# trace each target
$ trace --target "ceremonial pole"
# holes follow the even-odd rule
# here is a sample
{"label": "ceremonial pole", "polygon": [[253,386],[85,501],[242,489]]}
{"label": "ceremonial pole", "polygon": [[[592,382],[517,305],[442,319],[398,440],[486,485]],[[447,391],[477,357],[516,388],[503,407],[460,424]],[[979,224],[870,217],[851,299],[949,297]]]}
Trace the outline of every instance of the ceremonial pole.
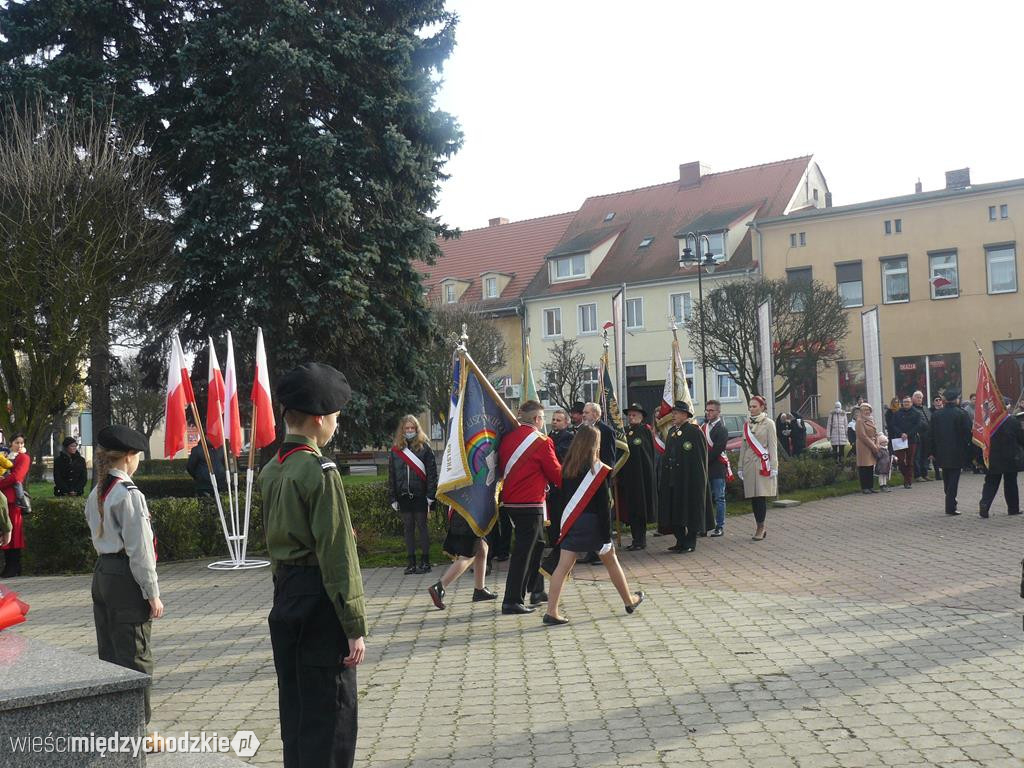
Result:
{"label": "ceremonial pole", "polygon": [[[615,512],[616,536],[616,548],[621,549],[621,527],[620,506],[619,483],[617,473],[613,480],[613,504]],[[609,363],[609,344],[607,327],[603,332],[604,361],[606,369]],[[606,414],[608,410],[607,393],[604,393],[602,406]],[[601,379],[603,388],[604,377],[602,375]],[[610,420],[610,413],[608,417]]]}

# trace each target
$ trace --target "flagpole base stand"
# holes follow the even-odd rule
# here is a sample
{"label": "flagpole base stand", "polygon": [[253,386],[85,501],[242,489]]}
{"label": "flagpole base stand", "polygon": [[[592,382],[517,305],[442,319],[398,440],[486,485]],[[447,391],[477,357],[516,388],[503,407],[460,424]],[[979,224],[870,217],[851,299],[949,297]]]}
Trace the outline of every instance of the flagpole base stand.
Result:
{"label": "flagpole base stand", "polygon": [[234,570],[245,570],[256,569],[270,566],[270,561],[259,559],[236,560],[226,560],[216,561],[207,565],[208,569],[215,570],[229,571]]}

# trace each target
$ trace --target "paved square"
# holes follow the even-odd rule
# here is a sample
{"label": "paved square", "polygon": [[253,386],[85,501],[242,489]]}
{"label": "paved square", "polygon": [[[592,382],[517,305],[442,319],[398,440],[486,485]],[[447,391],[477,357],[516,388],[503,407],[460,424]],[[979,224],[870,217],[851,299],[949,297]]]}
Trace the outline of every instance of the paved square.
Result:
{"label": "paved square", "polygon": [[[989,521],[976,516],[982,478],[967,475],[961,485],[959,519],[942,515],[941,484],[932,482],[884,495],[842,497],[769,513],[765,542],[751,542],[752,518],[730,517],[725,538],[700,540],[696,554],[676,556],[664,552],[668,538],[650,538],[647,552],[621,555],[632,587],[647,591],[648,602],[627,617],[603,569],[579,565],[562,604],[570,626],[543,628],[539,616],[501,617],[496,603],[472,604],[470,574],[449,590],[450,609],[435,611],[424,590],[440,575],[403,576],[400,568],[365,571],[371,625],[367,662],[360,670],[360,735],[357,765],[378,768],[462,766],[722,766],[1024,766],[1024,640],[1019,592],[1020,561],[1024,553],[1024,517],[1008,518],[1000,498]],[[267,570],[225,574],[193,562],[159,566],[167,616],[153,627],[156,662],[153,726],[164,732],[255,730],[263,744],[253,764],[281,764],[275,680],[266,621],[272,588]],[[95,653],[88,576],[12,579],[33,608],[21,633],[86,653]],[[488,580],[501,590],[503,569]]]}

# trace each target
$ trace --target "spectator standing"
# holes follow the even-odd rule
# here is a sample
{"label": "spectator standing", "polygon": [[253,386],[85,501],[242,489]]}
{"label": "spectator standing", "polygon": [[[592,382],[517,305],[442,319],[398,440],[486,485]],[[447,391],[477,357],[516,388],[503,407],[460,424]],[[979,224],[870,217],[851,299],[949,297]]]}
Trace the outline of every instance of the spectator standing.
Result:
{"label": "spectator standing", "polygon": [[79,445],[74,437],[66,437],[62,444],[62,449],[54,461],[54,497],[82,496],[87,480],[87,472],[85,459],[79,452]]}
{"label": "spectator standing", "polygon": [[877,428],[873,418],[873,409],[869,403],[862,403],[860,407],[860,417],[857,421],[856,434],[856,447],[858,474],[861,492],[865,494],[874,493],[873,478],[876,463],[879,457],[878,438]]}
{"label": "spectator standing", "polygon": [[883,433],[877,436],[879,451],[878,457],[875,464],[874,471],[875,475],[878,479],[879,486],[879,490],[884,493],[889,492],[888,482],[891,471],[892,458],[888,448],[888,437]]}
{"label": "spectator standing", "polygon": [[833,459],[837,465],[842,463],[844,455],[844,448],[847,444],[847,437],[848,419],[841,402],[837,401],[829,415],[827,422],[826,430],[832,449]]}
{"label": "spectator standing", "polygon": [[888,408],[885,410],[884,419],[885,433],[889,436],[890,440],[894,435],[894,430],[892,424],[892,420],[901,407],[899,397],[894,397],[890,400]]}
{"label": "spectator standing", "polygon": [[776,419],[776,432],[778,444],[786,455],[791,457],[794,455],[793,434],[793,426],[791,414],[782,411]]}
{"label": "spectator standing", "polygon": [[2,547],[5,557],[4,567],[0,577],[9,578],[22,576],[21,557],[25,543],[23,527],[23,513],[25,509],[24,493],[31,462],[31,457],[25,448],[25,436],[21,432],[12,436],[9,448],[12,467],[0,480],[0,489],[8,503],[8,510],[12,529],[10,541]]}
{"label": "spectator standing", "polygon": [[[982,450],[980,447],[972,443],[971,456],[971,467],[974,474],[980,474],[984,472],[985,468]],[[976,403],[976,393],[972,393],[968,402],[963,403],[962,407],[971,419],[973,425]]]}
{"label": "spectator standing", "polygon": [[915,467],[915,458],[918,440],[923,426],[921,413],[913,407],[913,402],[911,396],[905,396],[902,401],[900,409],[893,414],[891,422],[892,431],[890,435],[895,455],[898,461],[903,476],[905,489],[911,489]]}
{"label": "spectator standing", "polygon": [[[937,396],[933,398],[932,403],[928,410],[929,412],[930,420],[933,419],[937,411],[943,408],[944,401],[942,396]],[[935,465],[935,480],[942,480],[942,469]]]}
{"label": "spectator standing", "polygon": [[919,390],[912,394],[912,406],[919,414],[921,418],[921,427],[918,434],[914,459],[914,470],[915,478],[924,481],[929,481],[928,472],[930,453],[924,448],[928,445],[930,426],[930,413],[924,402],[924,393]]}
{"label": "spectator standing", "polygon": [[1024,412],[1020,412],[1013,416],[1007,417],[991,437],[989,460],[979,508],[980,517],[988,519],[990,508],[1001,482],[1009,515],[1020,515],[1020,510],[1017,474],[1024,466],[1024,429],[1018,419]]}
{"label": "spectator standing", "polygon": [[719,401],[712,399],[707,402],[705,423],[702,427],[708,447],[708,475],[712,498],[715,508],[715,527],[708,535],[712,537],[723,536],[726,517],[726,482],[732,474],[726,450],[729,436],[728,431],[720,418],[721,406]]}
{"label": "spectator standing", "polygon": [[962,469],[970,464],[970,454],[972,434],[972,421],[958,405],[960,391],[954,388],[948,388],[945,393],[946,407],[937,412],[928,437],[928,454],[934,457],[936,465],[943,470],[943,484],[945,495],[945,515],[959,515],[956,498]]}
{"label": "spectator standing", "polygon": [[[412,413],[402,417],[395,434],[389,457],[389,494],[392,508],[402,516],[407,557],[405,574],[426,573],[431,570],[429,551],[428,513],[435,503],[438,480],[438,473],[434,454],[417,418]],[[421,557],[418,568],[414,557],[418,538]]]}
{"label": "spectator standing", "polygon": [[[200,498],[212,498],[214,494],[212,483],[204,452],[201,444],[197,444],[190,452],[186,466],[186,471],[193,478],[196,496]],[[222,452],[210,449],[210,456],[219,490],[221,493],[225,492],[227,481]]]}
{"label": "spectator standing", "polygon": [[767,497],[777,496],[779,459],[777,437],[774,423],[766,415],[766,399],[756,394],[748,403],[749,419],[745,422],[739,457],[739,476],[743,484],[745,498],[750,498],[757,528],[753,537],[754,542],[766,539]]}

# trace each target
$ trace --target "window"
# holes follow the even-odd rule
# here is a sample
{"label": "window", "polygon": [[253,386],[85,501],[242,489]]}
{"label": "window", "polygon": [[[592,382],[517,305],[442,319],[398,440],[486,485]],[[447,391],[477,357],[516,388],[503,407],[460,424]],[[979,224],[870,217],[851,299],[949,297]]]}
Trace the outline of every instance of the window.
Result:
{"label": "window", "polygon": [[626,377],[628,382],[637,381],[647,381],[647,369],[646,365],[626,365]]}
{"label": "window", "polygon": [[560,308],[544,309],[544,334],[545,338],[551,338],[558,337],[562,335]]}
{"label": "window", "polygon": [[800,232],[799,235],[799,244],[801,247],[806,245],[806,236],[805,232]]}
{"label": "window", "polygon": [[673,320],[677,323],[681,323],[690,320],[692,316],[692,298],[689,292],[670,295],[670,310]]}
{"label": "window", "polygon": [[498,296],[497,283],[497,277],[488,277],[485,281],[485,298],[495,298]]}
{"label": "window", "polygon": [[891,220],[885,220],[884,225],[885,235],[892,235],[892,224]]}
{"label": "window", "polygon": [[584,370],[582,380],[583,399],[587,402],[596,402],[598,391],[598,368],[589,368]]}
{"label": "window", "polygon": [[866,378],[864,360],[842,360],[838,362],[839,400],[846,406],[853,406],[857,401],[858,396],[866,397],[867,393],[866,386]]}
{"label": "window", "polygon": [[1008,204],[1000,204],[1000,219],[1008,219]]}
{"label": "window", "polygon": [[683,366],[684,376],[686,380],[688,389],[691,394],[691,399],[696,399],[695,382],[694,377],[695,365],[693,360],[683,361]]}
{"label": "window", "polygon": [[883,304],[910,302],[908,259],[904,256],[882,261],[883,293]]}
{"label": "window", "polygon": [[863,306],[863,295],[862,262],[856,262],[836,265],[836,279],[839,294],[844,307],[858,307]]}
{"label": "window", "polygon": [[608,212],[604,218],[604,222],[608,222],[614,219],[615,215],[616,215],[615,212]]}
{"label": "window", "polygon": [[917,389],[925,393],[927,403],[935,396],[942,395],[947,387],[962,387],[962,372],[960,354],[954,353],[893,358],[895,393],[897,397],[910,396]]}
{"label": "window", "polygon": [[587,334],[593,334],[597,332],[597,316],[595,303],[580,305],[578,308],[578,334],[582,335]]}
{"label": "window", "polygon": [[644,325],[643,298],[628,298],[626,301],[626,329],[642,329]]}
{"label": "window", "polygon": [[651,236],[648,236],[643,239],[639,245],[639,248],[645,248],[649,246],[653,243],[655,238]]}
{"label": "window", "polygon": [[723,401],[729,401],[736,402],[740,400],[740,389],[733,377],[736,373],[736,367],[730,364],[723,367],[728,369],[728,372],[716,371],[716,375],[718,398]]}
{"label": "window", "polygon": [[790,247],[797,247],[797,233],[791,233],[790,236]]}
{"label": "window", "polygon": [[1015,247],[1013,243],[1007,245],[985,246],[988,278],[988,290],[989,294],[1016,292],[1017,286]]}
{"label": "window", "polygon": [[444,286],[445,296],[445,303],[451,304],[456,302],[456,298],[455,285],[449,283]]}
{"label": "window", "polygon": [[894,231],[897,235],[902,232],[902,219],[895,219],[893,223],[894,223]]}
{"label": "window", "polygon": [[996,206],[989,206],[988,211],[990,221],[996,221]]}
{"label": "window", "polygon": [[584,253],[560,258],[554,260],[554,280],[562,280],[586,276],[586,257]]}
{"label": "window", "polygon": [[705,245],[707,252],[711,254],[716,262],[722,262],[725,258],[725,233],[707,234],[708,241]]}
{"label": "window", "polygon": [[959,295],[957,253],[953,251],[929,254],[929,259],[931,294],[932,299],[955,298]]}
{"label": "window", "polygon": [[791,311],[796,312],[803,312],[806,305],[806,293],[810,288],[812,280],[812,268],[809,267],[787,270],[787,281],[789,285],[793,290],[791,302]]}

